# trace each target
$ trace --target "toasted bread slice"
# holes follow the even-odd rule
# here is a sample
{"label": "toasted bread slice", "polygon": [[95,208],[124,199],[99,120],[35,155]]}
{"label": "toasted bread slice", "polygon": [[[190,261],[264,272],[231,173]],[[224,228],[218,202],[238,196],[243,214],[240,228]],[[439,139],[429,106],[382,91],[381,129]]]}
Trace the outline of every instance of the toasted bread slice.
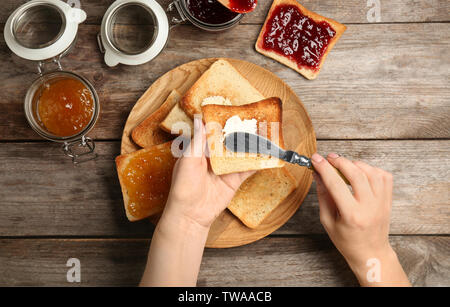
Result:
{"label": "toasted bread slice", "polygon": [[282,148],[284,147],[282,132],[282,104],[280,99],[273,97],[257,102],[240,106],[206,105],[202,107],[203,117],[206,127],[211,166],[213,171],[216,175],[253,170],[281,167],[285,164],[283,161],[276,158],[257,154],[239,153],[228,151],[223,144],[223,140],[224,136],[222,131],[228,119],[236,115],[242,120],[249,120],[256,119],[257,123],[257,133],[271,140]]}
{"label": "toasted bread slice", "polygon": [[259,171],[247,179],[240,187],[227,208],[249,228],[257,228],[270,213],[289,196],[296,187],[296,182],[292,175],[284,168],[276,168]]}
{"label": "toasted bread slice", "polygon": [[183,97],[180,105],[189,117],[193,118],[195,114],[201,114],[201,106],[204,99],[213,96],[220,96],[229,99],[233,105],[241,105],[259,101],[265,98],[258,90],[253,87],[247,79],[243,76],[226,60],[220,59],[213,63],[210,67],[195,83],[186,93]]}
{"label": "toasted bread slice", "polygon": [[[336,21],[319,15],[311,11],[310,11],[294,0],[274,0],[266,18],[265,22],[258,37],[255,48],[258,52],[275,60],[297,71],[308,79],[315,79],[319,73],[322,66],[328,54],[346,29],[346,26]],[[264,42],[266,33],[273,33],[280,30],[280,28],[274,30],[268,28],[271,22],[272,16],[282,6],[294,6],[299,10],[301,14],[311,19],[316,23],[325,22],[329,24],[335,33],[329,40],[327,46],[321,55],[322,51],[315,49],[318,43],[312,40],[310,44],[304,48],[299,47],[295,39],[290,38],[290,43],[285,46],[286,53],[280,53],[270,50],[266,50],[264,47]],[[296,56],[308,56],[316,62],[319,57],[318,65],[311,66],[301,65],[301,66],[294,60]],[[302,29],[305,19],[295,27]],[[304,34],[301,38],[308,38]],[[311,36],[317,39],[317,37]]]}
{"label": "toasted bread slice", "polygon": [[193,120],[187,115],[181,107],[178,102],[172,109],[165,119],[159,124],[160,128],[169,133],[173,134],[182,135],[180,134],[189,135],[192,133],[194,128],[193,124]]}
{"label": "toasted bread slice", "polygon": [[164,143],[174,139],[174,136],[167,132],[162,130],[159,125],[169,113],[172,109],[180,100],[181,96],[176,90],[172,90],[168,97],[162,105],[153,113],[149,116],[136,127],[133,130],[131,135],[134,142],[141,147],[145,148]]}
{"label": "toasted bread slice", "polygon": [[124,204],[127,217],[131,221],[137,221],[158,213],[162,211],[164,207],[169,193],[173,168],[176,161],[171,152],[171,141],[166,143],[139,150],[135,152],[116,157],[116,166],[123,196]]}

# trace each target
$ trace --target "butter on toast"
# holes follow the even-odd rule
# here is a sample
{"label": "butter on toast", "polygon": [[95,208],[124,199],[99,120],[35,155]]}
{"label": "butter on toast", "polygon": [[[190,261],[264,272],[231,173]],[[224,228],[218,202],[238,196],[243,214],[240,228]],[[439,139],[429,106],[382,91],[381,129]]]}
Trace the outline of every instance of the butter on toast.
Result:
{"label": "butter on toast", "polygon": [[240,219],[243,224],[250,228],[257,228],[270,213],[289,196],[296,187],[295,178],[284,168],[271,169],[261,170],[250,177],[240,186],[234,197],[228,206],[228,208],[234,215]]}
{"label": "butter on toast", "polygon": [[[301,74],[308,79],[315,79],[319,73],[327,56],[346,29],[346,26],[336,21],[317,14],[305,8],[295,0],[274,0],[263,25],[255,46],[258,52],[275,60],[293,69]],[[300,57],[305,60],[316,63],[313,66],[301,65],[295,61],[295,57]],[[282,53],[264,48],[265,43],[269,46],[281,46]],[[288,29],[287,33],[283,33],[283,27],[291,27],[292,31]],[[286,38],[286,41],[279,41],[278,35]],[[302,48],[303,41],[310,41]],[[316,26],[321,32],[314,33]],[[302,29],[306,32],[301,33]],[[327,46],[323,47],[326,42]]]}
{"label": "butter on toast", "polygon": [[130,221],[136,221],[161,212],[164,207],[169,193],[173,168],[176,161],[171,152],[171,141],[166,143],[139,150],[132,153],[118,156],[115,161],[122,192],[126,214]]}
{"label": "butter on toast", "polygon": [[285,163],[279,159],[262,155],[252,154],[235,153],[226,149],[223,143],[224,134],[222,130],[225,126],[228,119],[236,115],[242,120],[249,120],[256,119],[257,125],[257,133],[271,140],[282,148],[284,147],[284,143],[282,133],[282,104],[279,98],[272,97],[264,100],[249,104],[240,106],[210,105],[206,105],[202,107],[203,117],[206,127],[210,162],[213,172],[217,175],[252,170],[282,167]]}
{"label": "butter on toast", "polygon": [[213,96],[220,96],[229,99],[233,105],[242,105],[254,102],[259,101],[265,98],[258,90],[253,87],[247,79],[243,76],[227,61],[223,59],[219,59],[210,66],[186,93],[181,100],[180,106],[186,113],[189,117],[193,118],[195,114],[201,114],[201,106],[204,99]]}
{"label": "butter on toast", "polygon": [[154,112],[150,115],[136,127],[133,130],[131,136],[134,142],[138,145],[144,148],[164,143],[174,139],[174,136],[160,128],[159,125],[169,113],[172,109],[180,100],[181,96],[176,90],[172,90],[168,97],[162,105]]}

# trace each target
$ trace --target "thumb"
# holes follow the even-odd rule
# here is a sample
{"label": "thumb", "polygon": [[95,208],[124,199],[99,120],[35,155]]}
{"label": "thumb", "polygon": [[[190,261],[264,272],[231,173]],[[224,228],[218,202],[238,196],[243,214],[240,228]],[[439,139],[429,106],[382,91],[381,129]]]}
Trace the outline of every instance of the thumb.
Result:
{"label": "thumb", "polygon": [[195,116],[194,114],[194,135],[193,139],[194,145],[194,151],[195,157],[205,157],[206,141],[206,134],[205,127],[202,120],[202,116],[200,114],[196,114]]}
{"label": "thumb", "polygon": [[194,127],[193,136],[188,145],[185,156],[188,157],[200,160],[205,157],[206,135],[205,128],[202,122],[201,115],[195,113],[194,118]]}

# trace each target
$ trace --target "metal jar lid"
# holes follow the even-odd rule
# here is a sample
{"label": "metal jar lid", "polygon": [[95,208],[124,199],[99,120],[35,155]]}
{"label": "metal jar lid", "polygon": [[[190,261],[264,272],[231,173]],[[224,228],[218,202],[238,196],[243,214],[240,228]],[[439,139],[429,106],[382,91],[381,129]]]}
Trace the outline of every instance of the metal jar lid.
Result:
{"label": "metal jar lid", "polygon": [[[168,40],[169,34],[169,22],[166,13],[159,3],[154,0],[117,0],[109,7],[102,20],[101,31],[98,36],[99,46],[105,54],[104,58],[107,65],[112,67],[120,63],[128,65],[140,65],[152,60],[163,50]],[[141,45],[137,47],[127,45],[121,42],[121,19],[125,17],[127,11],[134,11],[135,14],[139,14],[138,19],[144,19],[144,23],[150,28],[142,33],[148,33],[148,37],[137,37],[134,41]],[[138,23],[141,21],[137,20],[134,22]],[[137,25],[142,28],[144,25]]]}
{"label": "metal jar lid", "polygon": [[[83,22],[86,18],[86,13],[82,10],[77,8],[73,8],[66,3],[58,0],[33,0],[24,4],[15,10],[9,17],[5,25],[4,32],[5,41],[9,48],[17,55],[22,58],[35,61],[41,61],[54,58],[61,55],[72,45],[76,38],[79,24]],[[34,20],[37,18],[44,18],[52,20],[51,24],[55,30],[51,31],[47,29],[39,29],[38,24],[39,20]]]}

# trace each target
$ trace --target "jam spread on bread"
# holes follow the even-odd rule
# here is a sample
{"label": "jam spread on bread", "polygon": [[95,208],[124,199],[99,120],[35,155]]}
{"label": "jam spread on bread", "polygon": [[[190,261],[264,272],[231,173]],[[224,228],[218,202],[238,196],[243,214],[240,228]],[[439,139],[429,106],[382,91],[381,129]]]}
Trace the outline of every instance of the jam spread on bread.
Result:
{"label": "jam spread on bread", "polygon": [[257,4],[257,0],[229,0],[229,5],[231,10],[235,12],[242,13],[246,13],[250,12],[254,10]]}
{"label": "jam spread on bread", "polygon": [[316,71],[320,68],[320,64],[322,57],[325,53],[329,44],[336,33],[329,23],[322,21],[318,22],[303,14],[297,6],[291,5],[279,5],[273,11],[270,17],[268,18],[263,36],[262,49],[274,52],[295,62],[300,67],[305,67]]}
{"label": "jam spread on bread", "polygon": [[39,123],[42,127],[55,136],[66,137],[72,136],[77,134],[83,130],[91,121],[94,111],[94,99],[91,92],[81,81],[71,78],[59,78],[44,83],[38,91],[33,99],[37,101],[37,110]]}
{"label": "jam spread on bread", "polygon": [[151,213],[161,211],[165,204],[169,193],[173,168],[176,160],[172,155],[170,146],[157,146],[141,151],[131,158],[123,172],[123,183],[126,187],[129,200],[127,206],[128,212],[138,219],[148,216]]}
{"label": "jam spread on bread", "polygon": [[235,18],[239,14],[230,10],[221,4],[216,0],[186,0],[187,9],[192,15],[194,17],[200,21],[210,24],[222,24],[230,21]]}

